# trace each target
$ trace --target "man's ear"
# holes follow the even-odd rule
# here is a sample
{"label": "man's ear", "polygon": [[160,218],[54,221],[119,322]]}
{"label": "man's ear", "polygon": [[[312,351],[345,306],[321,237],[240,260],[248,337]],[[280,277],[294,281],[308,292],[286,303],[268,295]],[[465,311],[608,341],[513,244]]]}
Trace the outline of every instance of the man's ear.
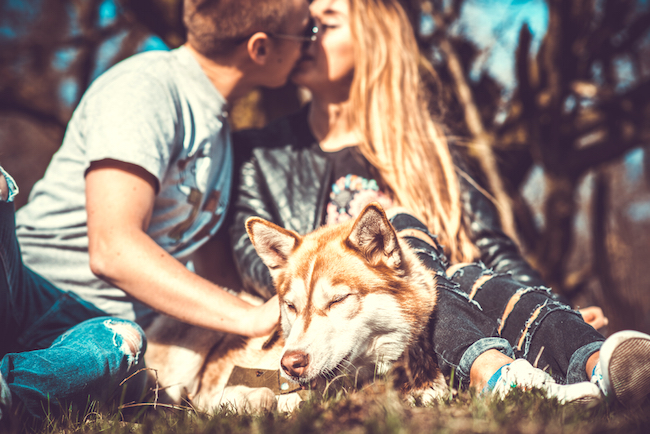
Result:
{"label": "man's ear", "polygon": [[247,48],[248,54],[252,61],[259,65],[265,65],[268,59],[270,40],[269,36],[265,33],[261,32],[257,32],[252,36],[249,39],[247,43]]}

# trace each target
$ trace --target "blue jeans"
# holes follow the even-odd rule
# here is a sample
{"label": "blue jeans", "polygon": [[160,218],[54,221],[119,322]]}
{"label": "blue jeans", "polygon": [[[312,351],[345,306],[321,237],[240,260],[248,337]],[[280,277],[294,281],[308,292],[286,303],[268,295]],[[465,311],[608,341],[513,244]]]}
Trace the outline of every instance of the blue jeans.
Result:
{"label": "blue jeans", "polygon": [[[512,358],[525,358],[532,364],[547,370],[557,382],[570,384],[587,380],[586,365],[587,359],[601,347],[604,337],[582,319],[581,315],[556,299],[547,288],[527,286],[509,275],[494,273],[479,262],[468,264],[459,268],[449,277],[447,261],[439,245],[433,246],[415,237],[406,237],[407,241],[427,267],[438,275],[438,302],[432,318],[431,329],[434,350],[443,373],[450,374],[453,369],[459,382],[464,385],[469,384],[470,369],[477,358],[487,350],[495,349]],[[398,232],[409,228],[428,234],[435,242],[435,236],[431,235],[423,224],[410,215],[400,214],[392,218],[391,222]]]}
{"label": "blue jeans", "polygon": [[146,344],[143,331],[134,322],[110,317],[96,307],[73,294],[62,291],[23,264],[15,232],[15,217],[13,203],[0,200],[0,372],[10,389],[14,408],[22,406],[33,417],[42,418],[49,413],[55,415],[71,406],[82,411],[92,401],[107,402],[113,398],[123,399],[127,402],[140,398],[144,390],[145,374],[138,374],[121,385],[122,381],[143,367]]}

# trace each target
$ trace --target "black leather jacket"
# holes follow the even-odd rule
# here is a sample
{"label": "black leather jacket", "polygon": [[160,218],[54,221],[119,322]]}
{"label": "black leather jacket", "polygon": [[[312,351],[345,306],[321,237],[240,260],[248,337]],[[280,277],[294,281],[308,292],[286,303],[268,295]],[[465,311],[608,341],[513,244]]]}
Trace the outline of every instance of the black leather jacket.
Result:
{"label": "black leather jacket", "polygon": [[[312,151],[312,145],[317,142],[308,127],[306,107],[294,114],[274,122],[262,129],[241,131],[233,135],[236,153],[247,160],[242,165],[233,208],[230,236],[235,260],[244,286],[266,298],[275,293],[269,272],[256,253],[245,231],[245,220],[251,216],[258,216],[301,234],[309,233],[321,225],[324,220],[325,207],[330,193],[331,167],[327,158]],[[539,275],[522,257],[515,243],[502,232],[497,211],[492,202],[464,179],[460,178],[465,223],[469,229],[469,235],[480,251],[480,260],[488,267],[499,273],[509,272],[518,280],[530,286],[539,286],[544,284]]]}

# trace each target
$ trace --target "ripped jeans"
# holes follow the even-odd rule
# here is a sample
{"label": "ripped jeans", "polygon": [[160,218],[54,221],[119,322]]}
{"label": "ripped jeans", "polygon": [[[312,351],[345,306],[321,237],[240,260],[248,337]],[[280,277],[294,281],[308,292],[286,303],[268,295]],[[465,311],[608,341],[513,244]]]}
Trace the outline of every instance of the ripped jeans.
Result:
{"label": "ripped jeans", "polygon": [[601,347],[604,337],[584,321],[581,315],[556,299],[547,287],[530,287],[518,281],[509,274],[496,274],[479,262],[448,267],[446,259],[435,239],[421,222],[408,214],[399,214],[390,220],[397,231],[414,230],[428,235],[434,242],[435,247],[419,238],[408,236],[404,237],[427,267],[433,270],[438,276],[438,302],[432,318],[432,338],[439,365],[446,376],[454,369],[456,379],[464,386],[469,384],[470,369],[477,358],[487,350],[495,349],[512,358],[525,358],[534,366],[544,369],[560,384],[570,384],[588,380],[586,369],[587,359]]}
{"label": "ripped jeans", "polygon": [[22,407],[33,417],[40,419],[49,413],[55,416],[71,407],[83,411],[93,400],[104,404],[114,398],[126,402],[140,399],[144,389],[146,374],[137,374],[120,387],[121,382],[144,365],[145,338],[142,329],[131,321],[107,317],[105,313],[71,293],[63,292],[23,264],[15,232],[14,203],[0,200],[0,372],[10,391],[14,408]]}

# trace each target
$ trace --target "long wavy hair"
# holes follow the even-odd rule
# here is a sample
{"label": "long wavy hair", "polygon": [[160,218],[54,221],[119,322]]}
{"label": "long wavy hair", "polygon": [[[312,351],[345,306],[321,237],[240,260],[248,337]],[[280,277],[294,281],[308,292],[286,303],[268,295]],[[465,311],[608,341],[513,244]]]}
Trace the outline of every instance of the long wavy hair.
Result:
{"label": "long wavy hair", "polygon": [[441,126],[433,120],[423,74],[432,73],[433,68],[420,53],[412,27],[404,10],[397,0],[350,0],[350,25],[355,48],[355,70],[350,92],[348,121],[357,131],[361,139],[359,150],[378,171],[380,179],[398,204],[410,210],[428,226],[430,231],[438,236],[452,262],[464,262],[474,260],[477,250],[469,238],[463,222],[459,182],[446,138]]}

